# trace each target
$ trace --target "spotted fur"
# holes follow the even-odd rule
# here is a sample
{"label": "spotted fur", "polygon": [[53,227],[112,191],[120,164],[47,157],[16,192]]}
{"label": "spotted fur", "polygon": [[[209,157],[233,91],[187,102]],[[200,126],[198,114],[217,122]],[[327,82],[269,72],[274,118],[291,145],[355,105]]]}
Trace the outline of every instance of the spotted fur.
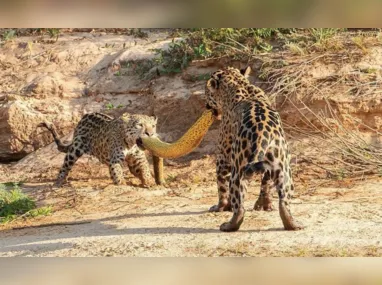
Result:
{"label": "spotted fur", "polygon": [[55,184],[57,187],[61,187],[71,169],[78,159],[84,154],[88,154],[96,157],[103,163],[109,166],[110,174],[113,180],[114,184],[125,184],[122,166],[126,162],[132,174],[140,179],[143,185],[148,186],[153,184],[149,165],[145,153],[136,144],[137,139],[143,136],[153,137],[157,135],[156,130],[157,118],[144,115],[130,114],[126,113],[115,119],[107,115],[100,113],[91,113],[83,116],[75,129],[72,142],[65,144],[58,138],[57,132],[53,124],[46,122],[40,124],[40,126],[45,127],[51,132],[57,145],[59,151],[66,153],[65,159]]}
{"label": "spotted fur", "polygon": [[290,157],[279,114],[272,109],[263,91],[249,82],[247,78],[250,72],[249,66],[244,71],[230,67],[213,72],[206,84],[206,108],[214,110],[215,115],[221,119],[217,152],[216,170],[219,199],[218,204],[210,208],[211,212],[233,211],[233,218],[219,227],[223,231],[238,231],[244,219],[244,199],[247,187],[247,180],[257,173],[262,175],[260,195],[255,205],[255,210],[272,210],[271,191],[272,182],[277,188],[279,199],[279,210],[285,229],[290,230],[296,230],[303,227],[292,217],[289,207],[290,201],[293,194],[294,187],[291,174]]}

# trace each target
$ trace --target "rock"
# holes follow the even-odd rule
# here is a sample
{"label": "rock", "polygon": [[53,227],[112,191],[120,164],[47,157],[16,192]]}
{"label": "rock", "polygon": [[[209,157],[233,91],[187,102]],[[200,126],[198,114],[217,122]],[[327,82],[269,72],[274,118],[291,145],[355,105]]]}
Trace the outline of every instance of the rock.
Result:
{"label": "rock", "polygon": [[33,79],[23,90],[24,94],[28,96],[32,96],[38,99],[43,99],[49,97],[71,98],[80,97],[82,96],[85,85],[80,83],[78,78],[69,78],[65,76],[59,72],[51,72],[49,73],[40,75]]}
{"label": "rock", "polygon": [[28,103],[19,100],[9,102],[1,107],[0,108],[0,161],[4,162],[9,161],[17,160],[34,150],[32,140],[30,140],[30,136],[35,129],[38,123],[42,121],[44,117],[39,113],[29,109]]}
{"label": "rock", "polygon": [[[168,50],[171,43],[172,43],[172,38],[171,40],[167,40],[156,42],[150,43],[143,46],[141,45],[137,45],[131,46],[126,50],[119,53],[115,59],[111,62],[110,66],[117,69],[121,67],[125,63],[132,61],[150,60],[155,58],[156,56],[153,50],[155,49]],[[183,40],[181,38],[177,38],[173,40],[176,42]]]}
{"label": "rock", "polygon": [[65,133],[70,131],[82,116],[84,102],[73,107],[67,106],[65,102],[50,99],[48,100],[26,100],[20,96],[15,95],[13,96],[7,96],[8,101],[0,106],[0,162],[7,162],[19,160],[26,155],[53,141],[52,136],[45,129],[37,128],[38,124],[45,120],[55,123],[61,135],[63,129]]}

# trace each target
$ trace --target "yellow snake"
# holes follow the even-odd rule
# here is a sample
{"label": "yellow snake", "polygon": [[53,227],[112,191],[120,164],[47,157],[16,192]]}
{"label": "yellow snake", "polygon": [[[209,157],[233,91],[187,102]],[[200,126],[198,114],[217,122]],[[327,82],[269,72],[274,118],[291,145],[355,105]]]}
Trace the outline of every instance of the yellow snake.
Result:
{"label": "yellow snake", "polygon": [[[182,137],[173,143],[169,143],[163,142],[158,138],[146,137],[142,138],[142,143],[145,149],[149,150],[152,153],[153,157],[166,158],[175,158],[186,155],[196,148],[200,143],[207,132],[209,128],[214,121],[214,116],[212,110],[206,110],[202,115],[190,128]],[[156,173],[156,177],[160,175],[160,173]]]}

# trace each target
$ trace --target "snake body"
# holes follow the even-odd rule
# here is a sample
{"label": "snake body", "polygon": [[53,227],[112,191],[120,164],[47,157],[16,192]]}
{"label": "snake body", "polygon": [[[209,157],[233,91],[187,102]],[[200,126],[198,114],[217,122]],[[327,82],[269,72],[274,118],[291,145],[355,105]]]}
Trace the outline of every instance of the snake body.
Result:
{"label": "snake body", "polygon": [[[197,147],[200,143],[210,127],[214,121],[214,116],[212,110],[206,110],[202,115],[190,128],[183,136],[176,141],[172,143],[167,143],[160,140],[159,138],[147,137],[142,138],[142,144],[144,148],[148,150],[152,153],[153,157],[164,158],[175,158],[183,156],[189,153]],[[163,169],[163,162],[155,158],[154,161],[154,172],[156,167],[158,171],[154,174],[159,179],[161,175],[163,178],[163,170],[160,174],[160,169]],[[159,165],[162,163],[162,166]]]}

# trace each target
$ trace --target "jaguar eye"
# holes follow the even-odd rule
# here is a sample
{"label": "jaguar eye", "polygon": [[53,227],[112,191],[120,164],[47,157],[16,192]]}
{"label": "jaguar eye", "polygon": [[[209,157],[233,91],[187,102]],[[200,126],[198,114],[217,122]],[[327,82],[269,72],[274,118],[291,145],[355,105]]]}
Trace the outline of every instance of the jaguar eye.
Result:
{"label": "jaguar eye", "polygon": [[139,123],[137,124],[136,125],[137,128],[142,128],[143,126],[144,125]]}

